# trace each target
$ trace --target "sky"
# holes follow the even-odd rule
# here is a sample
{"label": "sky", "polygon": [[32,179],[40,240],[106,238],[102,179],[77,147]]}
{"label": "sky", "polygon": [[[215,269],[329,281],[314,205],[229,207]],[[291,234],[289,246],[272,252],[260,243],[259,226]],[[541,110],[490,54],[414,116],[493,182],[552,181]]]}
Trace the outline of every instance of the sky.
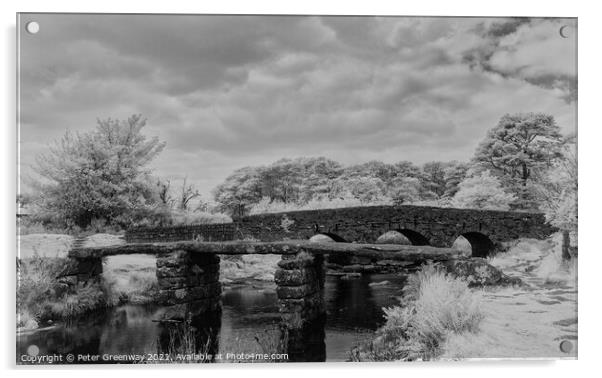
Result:
{"label": "sky", "polygon": [[[67,131],[85,131],[94,129],[97,119],[125,119],[135,113],[147,118],[145,133],[168,143],[159,157],[152,164],[155,174],[176,184],[186,177],[210,200],[210,191],[236,169],[251,165],[266,165],[280,159],[307,156],[325,156],[347,165],[376,160],[392,163],[406,159],[418,164],[430,161],[469,160],[486,133],[505,113],[542,112],[552,114],[565,134],[577,131],[576,19],[380,17],[255,16],[28,14],[21,16],[21,27],[31,20],[41,24],[37,35],[20,31],[19,49],[20,133],[20,169],[22,178],[32,177],[35,157],[48,150],[48,144],[59,139]],[[567,39],[558,32],[563,25]]]}

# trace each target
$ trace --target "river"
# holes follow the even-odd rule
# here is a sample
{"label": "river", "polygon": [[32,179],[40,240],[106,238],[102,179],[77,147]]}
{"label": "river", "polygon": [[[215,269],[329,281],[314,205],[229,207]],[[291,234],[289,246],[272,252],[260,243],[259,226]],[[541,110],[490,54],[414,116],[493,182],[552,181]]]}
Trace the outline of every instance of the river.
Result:
{"label": "river", "polygon": [[[33,344],[39,355],[65,354],[99,356],[96,361],[80,359],[75,361],[81,363],[102,363],[106,356],[136,354],[141,355],[157,353],[160,325],[152,320],[158,319],[163,309],[156,305],[135,305],[127,304],[49,328],[18,334],[17,339],[17,356],[26,355]],[[324,291],[327,311],[324,341],[327,361],[346,361],[350,350],[359,343],[372,337],[375,331],[384,321],[382,308],[397,304],[406,276],[391,274],[374,274],[346,280],[336,276],[327,276]],[[218,332],[219,354],[262,353],[277,340],[278,306],[274,284],[257,282],[250,284],[225,286],[222,296],[222,311],[221,326]]]}

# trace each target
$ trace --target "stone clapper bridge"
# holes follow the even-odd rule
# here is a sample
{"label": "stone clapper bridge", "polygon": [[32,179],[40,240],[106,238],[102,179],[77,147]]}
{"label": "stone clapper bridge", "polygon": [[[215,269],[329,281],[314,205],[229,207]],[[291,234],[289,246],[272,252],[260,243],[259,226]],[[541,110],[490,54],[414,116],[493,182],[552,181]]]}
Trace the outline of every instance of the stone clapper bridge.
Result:
{"label": "stone clapper bridge", "polygon": [[[282,347],[289,356],[289,361],[325,361],[324,326],[326,317],[323,293],[325,278],[325,258],[334,261],[358,261],[419,264],[430,261],[441,262],[464,260],[468,258],[465,253],[450,247],[458,236],[463,236],[472,244],[472,257],[483,257],[502,247],[502,243],[521,237],[544,238],[556,230],[546,224],[542,214],[518,212],[488,211],[411,206],[376,206],[322,210],[300,211],[242,217],[226,224],[131,229],[126,234],[126,244],[112,246],[72,249],[69,254],[75,268],[71,274],[77,276],[79,282],[98,282],[101,278],[103,257],[127,254],[156,254],[157,276],[160,290],[158,302],[167,308],[162,320],[162,326],[195,318],[197,327],[207,330],[207,337],[212,339],[210,351],[217,352],[217,336],[221,315],[221,286],[219,280],[220,255],[272,254],[281,256],[275,276],[276,289],[281,317]],[[390,231],[397,231],[406,236],[412,245],[376,244],[378,237]],[[315,242],[307,239],[316,234],[325,234],[339,243]]]}

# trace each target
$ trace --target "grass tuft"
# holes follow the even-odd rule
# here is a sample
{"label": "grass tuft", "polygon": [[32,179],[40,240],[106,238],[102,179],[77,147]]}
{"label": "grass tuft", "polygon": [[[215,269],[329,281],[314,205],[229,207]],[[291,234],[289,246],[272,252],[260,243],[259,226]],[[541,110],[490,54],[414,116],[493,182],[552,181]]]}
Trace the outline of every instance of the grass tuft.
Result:
{"label": "grass tuft", "polygon": [[17,288],[17,323],[33,325],[33,321],[39,324],[52,320],[70,319],[87,312],[100,308],[106,307],[106,293],[104,287],[98,283],[92,283],[88,285],[80,284],[75,284],[57,278],[63,271],[69,262],[67,258],[48,258],[35,255],[25,260],[17,260],[18,283]]}
{"label": "grass tuft", "polygon": [[366,345],[354,349],[351,353],[351,360],[358,361],[408,360],[426,360],[435,359],[443,353],[442,347],[449,334],[477,333],[483,315],[479,307],[481,299],[480,294],[471,292],[466,281],[450,276],[437,266],[429,264],[409,278],[402,300],[402,305],[384,309],[386,321],[385,325],[378,330],[376,339]]}

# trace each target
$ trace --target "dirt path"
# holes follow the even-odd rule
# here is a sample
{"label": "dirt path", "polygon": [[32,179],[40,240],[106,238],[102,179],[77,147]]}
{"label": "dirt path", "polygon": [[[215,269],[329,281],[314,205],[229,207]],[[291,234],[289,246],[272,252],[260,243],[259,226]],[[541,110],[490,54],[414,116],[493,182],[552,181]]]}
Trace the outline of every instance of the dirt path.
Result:
{"label": "dirt path", "polygon": [[[447,358],[577,358],[577,289],[575,269],[559,268],[559,254],[557,240],[545,241],[526,240],[519,243],[508,252],[491,260],[492,265],[499,267],[507,274],[522,278],[525,287],[495,288],[479,290],[483,298],[481,309],[485,315],[478,334],[472,334],[450,337],[445,348]],[[565,340],[571,341],[572,349],[569,353],[561,351],[560,343]]]}

